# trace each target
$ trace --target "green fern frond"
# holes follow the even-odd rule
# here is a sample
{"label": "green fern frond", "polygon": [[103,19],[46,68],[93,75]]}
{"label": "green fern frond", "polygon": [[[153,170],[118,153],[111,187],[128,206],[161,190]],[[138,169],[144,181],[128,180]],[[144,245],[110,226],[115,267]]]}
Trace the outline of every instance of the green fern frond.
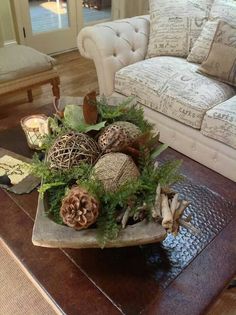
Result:
{"label": "green fern frond", "polygon": [[157,172],[157,177],[158,181],[162,187],[165,187],[170,186],[176,183],[177,182],[181,181],[185,178],[180,174],[180,169],[182,162],[181,160],[172,160],[174,161],[169,161],[158,167]]}

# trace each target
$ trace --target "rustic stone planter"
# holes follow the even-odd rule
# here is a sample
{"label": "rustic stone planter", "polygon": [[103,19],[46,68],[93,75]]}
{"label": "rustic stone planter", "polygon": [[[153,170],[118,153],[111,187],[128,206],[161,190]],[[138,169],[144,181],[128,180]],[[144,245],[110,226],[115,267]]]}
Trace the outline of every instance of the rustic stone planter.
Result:
{"label": "rustic stone planter", "polygon": [[[46,202],[39,198],[37,212],[34,225],[32,239],[33,244],[37,246],[56,248],[99,248],[100,246],[97,241],[96,236],[96,229],[89,229],[77,231],[69,227],[60,225],[54,222],[45,215]],[[159,242],[166,238],[166,231],[160,224],[152,222],[143,221],[133,225],[129,225],[123,230],[119,234],[118,238],[107,243],[105,247],[125,247]]]}
{"label": "rustic stone planter", "polygon": [[[56,248],[100,248],[96,236],[96,229],[89,229],[77,231],[69,227],[57,224],[45,215],[45,210],[47,207],[46,202],[39,198],[37,212],[33,230],[32,241],[34,245],[38,246]],[[133,225],[128,225],[125,229],[120,231],[118,238],[107,243],[105,247],[123,247],[140,245],[159,242],[166,238],[166,231],[160,224],[152,222],[143,221]],[[71,104],[82,105],[84,99],[80,97],[62,97],[58,105],[59,110],[62,110],[66,104]],[[110,105],[116,105],[126,98],[125,97],[118,97],[112,97],[106,99]]]}

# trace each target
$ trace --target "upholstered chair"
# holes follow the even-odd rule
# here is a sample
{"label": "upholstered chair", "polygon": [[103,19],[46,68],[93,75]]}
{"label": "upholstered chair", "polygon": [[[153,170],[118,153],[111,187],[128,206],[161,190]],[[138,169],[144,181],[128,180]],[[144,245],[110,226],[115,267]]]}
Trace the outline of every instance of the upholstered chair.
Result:
{"label": "upholstered chair", "polygon": [[0,27],[0,96],[15,93],[21,91],[27,91],[29,101],[33,102],[32,88],[46,84],[51,84],[54,97],[59,98],[60,96],[60,91],[59,87],[60,81],[58,73],[55,67],[55,60],[49,56],[26,46],[14,44],[4,46],[3,34],[1,30],[1,24]]}

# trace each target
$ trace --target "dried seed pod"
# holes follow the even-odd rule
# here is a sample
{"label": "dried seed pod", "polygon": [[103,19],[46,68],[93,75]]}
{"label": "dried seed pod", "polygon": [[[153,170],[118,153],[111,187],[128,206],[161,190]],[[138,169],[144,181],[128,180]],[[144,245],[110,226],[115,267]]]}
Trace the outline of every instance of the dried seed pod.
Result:
{"label": "dried seed pod", "polygon": [[111,152],[118,152],[127,147],[131,145],[141,134],[141,132],[139,128],[135,125],[131,123],[123,121],[118,121],[106,127],[101,134],[98,140],[98,143],[101,150],[102,151],[106,153]]}

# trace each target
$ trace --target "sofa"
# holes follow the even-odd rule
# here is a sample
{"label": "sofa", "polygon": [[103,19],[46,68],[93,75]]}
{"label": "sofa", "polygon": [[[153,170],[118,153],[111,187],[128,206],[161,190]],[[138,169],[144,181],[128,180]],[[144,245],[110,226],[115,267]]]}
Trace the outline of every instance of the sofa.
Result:
{"label": "sofa", "polygon": [[161,56],[146,59],[150,28],[149,16],[141,16],[132,18],[110,22],[84,28],[78,35],[78,47],[82,56],[93,60],[97,71],[100,93],[108,96],[115,95],[136,96],[138,101],[143,107],[146,117],[152,122],[160,132],[160,140],[166,143],[171,147],[198,162],[236,182],[236,89],[229,85],[197,73],[197,65],[189,62],[184,58],[168,56]]}

